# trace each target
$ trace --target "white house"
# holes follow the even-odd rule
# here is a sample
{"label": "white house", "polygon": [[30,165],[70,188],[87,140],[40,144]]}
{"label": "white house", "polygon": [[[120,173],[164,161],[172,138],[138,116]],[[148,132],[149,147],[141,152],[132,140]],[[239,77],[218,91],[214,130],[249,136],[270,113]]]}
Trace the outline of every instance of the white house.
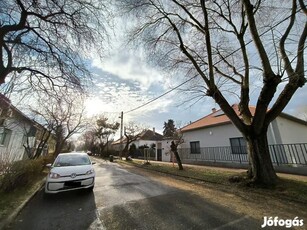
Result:
{"label": "white house", "polygon": [[[154,160],[162,161],[162,151],[163,145],[162,147],[163,140],[163,136],[155,131],[154,127],[153,130],[146,129],[139,134],[137,140],[133,141],[130,145],[134,143],[137,149],[144,146],[150,147],[154,144],[155,145],[155,149],[156,151],[152,154],[151,158]],[[112,145],[113,149],[120,152],[123,149],[127,139],[123,139],[123,141],[118,140],[112,143]],[[143,157],[143,153],[140,152],[136,154],[140,157]]]}
{"label": "white house", "polygon": [[6,97],[0,93],[0,161],[5,162],[9,162],[23,159],[27,157],[24,145],[26,144],[29,148],[35,147],[36,138],[37,130],[42,128],[39,124],[35,122],[26,116],[19,110],[11,104],[10,100]]}
{"label": "white house", "polygon": [[[217,110],[213,109],[212,113],[182,128],[181,130],[183,134],[184,142],[181,146],[183,157],[184,158],[199,160],[224,161],[238,161],[247,162],[246,143],[242,135],[222,110]],[[307,164],[307,122],[284,113],[281,113],[270,125],[267,134],[271,155],[273,162],[277,164]],[[239,114],[238,105],[234,104],[233,108],[237,114]],[[250,109],[253,115],[256,108],[250,105]]]}

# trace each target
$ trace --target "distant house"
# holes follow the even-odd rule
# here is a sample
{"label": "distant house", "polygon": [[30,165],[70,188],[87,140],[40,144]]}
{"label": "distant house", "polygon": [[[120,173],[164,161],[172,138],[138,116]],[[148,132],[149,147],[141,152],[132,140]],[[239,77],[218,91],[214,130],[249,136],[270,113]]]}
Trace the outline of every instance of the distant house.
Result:
{"label": "distant house", "polygon": [[[183,158],[191,160],[202,161],[222,161],[243,162],[247,162],[247,157],[246,142],[240,132],[232,123],[222,110],[215,110],[214,108],[210,114],[182,128],[181,130],[183,134],[184,142],[181,146],[181,153]],[[277,164],[298,164],[307,165],[307,122],[284,113],[281,113],[269,126],[267,137],[273,162]],[[238,105],[234,104],[233,108],[236,113],[239,114]],[[250,105],[250,111],[254,114],[256,108]]]}
{"label": "distant house", "polygon": [[[162,148],[163,136],[155,131],[155,129],[151,130],[147,129],[138,134],[137,140],[133,141],[130,145],[134,143],[137,149],[141,149],[144,147],[151,147],[154,143],[155,148],[155,152],[153,153],[151,157],[152,159],[161,161],[162,159]],[[122,141],[118,140],[112,143],[112,148],[119,152],[124,148],[126,142],[126,138],[125,137]],[[144,153],[142,151],[138,151],[136,158],[137,157],[138,157],[142,158]]]}
{"label": "distant house", "polygon": [[[27,155],[25,146],[32,151],[37,147],[37,142],[39,137],[44,131],[44,127],[32,120],[11,104],[11,102],[8,98],[1,94],[0,95],[0,161],[8,161],[8,162],[27,158],[28,154]],[[49,152],[45,145],[44,153]]]}

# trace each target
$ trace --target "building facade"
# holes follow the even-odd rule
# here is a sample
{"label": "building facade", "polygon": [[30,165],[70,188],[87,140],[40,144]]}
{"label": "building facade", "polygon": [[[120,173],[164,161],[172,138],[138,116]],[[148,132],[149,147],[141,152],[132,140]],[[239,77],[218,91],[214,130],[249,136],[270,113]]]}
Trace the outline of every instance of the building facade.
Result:
{"label": "building facade", "polygon": [[[184,143],[180,146],[182,157],[191,160],[202,161],[221,161],[248,162],[247,155],[246,142],[244,138],[237,128],[232,123],[228,117],[224,114],[222,110],[213,110],[212,113],[182,128]],[[307,122],[284,113],[281,113],[270,125],[267,133],[267,137],[273,163],[280,164],[307,165]],[[239,114],[238,105],[233,105],[233,108],[237,114]],[[255,108],[251,106],[250,109],[253,115]]]}

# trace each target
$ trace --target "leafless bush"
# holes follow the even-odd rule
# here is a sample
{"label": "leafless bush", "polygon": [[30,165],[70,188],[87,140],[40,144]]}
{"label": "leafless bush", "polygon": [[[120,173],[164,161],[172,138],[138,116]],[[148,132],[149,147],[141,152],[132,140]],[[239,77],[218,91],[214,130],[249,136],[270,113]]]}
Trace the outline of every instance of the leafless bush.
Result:
{"label": "leafless bush", "polygon": [[0,184],[0,190],[5,192],[9,192],[13,191],[18,188],[29,185],[30,183],[34,181],[41,175],[45,165],[48,160],[48,158],[43,157],[35,160],[25,160],[17,161],[10,163],[9,162],[1,164],[3,167]]}

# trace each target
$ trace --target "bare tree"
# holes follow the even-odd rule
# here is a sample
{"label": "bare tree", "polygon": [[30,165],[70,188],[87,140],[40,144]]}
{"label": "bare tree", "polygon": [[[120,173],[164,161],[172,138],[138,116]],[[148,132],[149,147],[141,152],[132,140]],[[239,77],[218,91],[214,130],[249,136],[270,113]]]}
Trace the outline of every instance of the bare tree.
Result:
{"label": "bare tree", "polygon": [[182,162],[180,156],[178,152],[178,146],[184,142],[183,138],[183,134],[180,131],[180,129],[173,134],[171,143],[170,148],[172,152],[173,152],[177,162],[179,169],[179,170],[183,170],[183,167]]}
{"label": "bare tree", "polygon": [[168,122],[164,122],[164,125],[163,136],[171,140],[171,144],[170,147],[171,151],[174,155],[176,159],[178,166],[179,170],[183,170],[183,167],[182,162],[180,156],[178,152],[178,146],[183,143],[183,135],[180,128],[178,130],[176,127],[174,123],[174,120],[170,119],[169,118]]}
{"label": "bare tree", "polygon": [[96,133],[94,134],[98,137],[99,141],[99,145],[100,153],[101,154],[105,147],[108,147],[110,139],[111,136],[115,134],[118,129],[120,125],[118,122],[114,122],[108,121],[110,119],[104,116],[100,116],[96,121],[96,129],[95,127]]}
{"label": "bare tree", "polygon": [[97,137],[96,135],[96,131],[93,129],[92,129],[90,130],[84,131],[86,132],[82,134],[81,139],[83,143],[83,147],[82,150],[90,150],[93,154],[94,152]]}
{"label": "bare tree", "polygon": [[121,156],[125,156],[127,160],[128,160],[129,146],[132,142],[136,141],[141,135],[144,130],[144,128],[143,127],[139,125],[134,122],[130,122],[125,126],[124,131],[125,141],[125,145],[121,153]]}
{"label": "bare tree", "polygon": [[82,132],[85,128],[87,124],[87,118],[85,118],[84,108],[84,101],[83,97],[75,92],[71,92],[67,91],[65,94],[63,91],[61,95],[47,95],[47,98],[42,98],[38,99],[37,108],[32,108],[32,113],[36,116],[35,119],[42,124],[44,124],[45,128],[51,132],[54,136],[56,140],[55,152],[54,155],[58,155],[61,151],[68,139],[74,134]]}
{"label": "bare tree", "polygon": [[0,85],[4,83],[6,78],[10,76],[13,84],[18,80],[30,82],[35,87],[39,87],[44,88],[45,84],[54,87],[71,85],[75,87],[80,87],[82,79],[87,78],[90,74],[86,67],[85,62],[86,58],[90,56],[90,50],[98,50],[97,54],[102,53],[107,36],[105,26],[109,20],[107,19],[108,9],[105,5],[106,1],[82,0],[63,0],[59,1],[51,0],[1,0],[0,5]]}
{"label": "bare tree", "polygon": [[[274,185],[277,181],[277,177],[273,167],[268,148],[267,137],[268,126],[283,110],[297,90],[306,84],[304,52],[307,34],[306,7],[303,0],[282,1],[238,0],[227,1],[223,0],[212,1],[198,0],[141,0],[137,1],[129,0],[122,0],[117,4],[128,13],[138,17],[138,22],[130,37],[131,40],[142,39],[150,52],[151,60],[176,71],[177,76],[185,73],[191,83],[198,83],[189,87],[201,95],[211,97],[220,107],[246,139],[247,143],[250,163],[249,174],[251,182],[269,185]],[[252,113],[249,107],[253,90],[258,93],[255,113]],[[239,105],[240,114],[236,114],[232,106],[230,93],[236,94]]]}
{"label": "bare tree", "polygon": [[41,124],[36,124],[36,127],[33,127],[28,130],[28,132],[25,128],[25,135],[26,139],[24,144],[23,145],[25,149],[25,151],[29,159],[36,159],[40,157],[44,152],[48,146],[48,142],[51,135],[51,129],[46,128],[40,125]]}

